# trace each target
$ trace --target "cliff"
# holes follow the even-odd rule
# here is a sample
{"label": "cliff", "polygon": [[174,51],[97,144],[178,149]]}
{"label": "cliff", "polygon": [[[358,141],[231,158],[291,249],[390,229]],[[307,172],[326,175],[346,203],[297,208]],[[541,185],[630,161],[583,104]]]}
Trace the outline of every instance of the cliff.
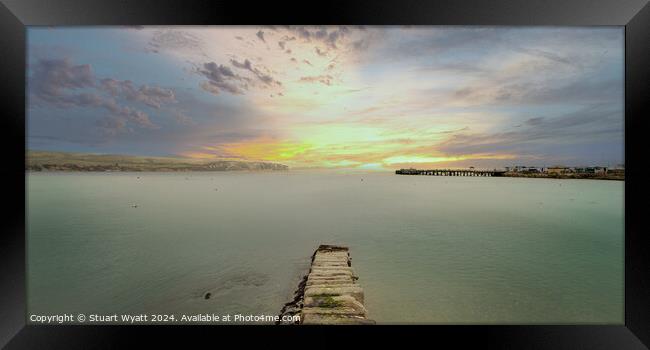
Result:
{"label": "cliff", "polygon": [[232,160],[200,160],[185,158],[161,157],[150,157],[115,155],[57,152],[28,151],[26,156],[25,171],[89,171],[93,172],[112,171],[204,171],[236,171],[240,170],[257,171],[288,171],[288,166],[281,164],[266,162],[255,162]]}

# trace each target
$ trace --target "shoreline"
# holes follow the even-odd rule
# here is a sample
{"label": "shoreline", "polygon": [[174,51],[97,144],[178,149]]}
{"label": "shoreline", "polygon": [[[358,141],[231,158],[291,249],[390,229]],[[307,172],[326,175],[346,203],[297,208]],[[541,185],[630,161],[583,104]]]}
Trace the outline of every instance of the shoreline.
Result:
{"label": "shoreline", "polygon": [[[93,174],[102,173],[192,173],[239,173],[243,172],[250,173],[283,173],[290,172],[290,169],[195,169],[162,169],[164,168],[154,169],[126,168],[120,169],[63,169],[59,168],[53,169],[29,169],[25,169],[25,174],[45,174],[78,173],[89,173]],[[494,177],[529,178],[551,179],[566,180],[595,180],[618,181],[625,181],[625,176],[593,176],[585,174],[567,174],[559,175],[537,174],[506,174]],[[299,169],[292,172],[301,172]],[[419,175],[422,176],[430,176],[428,175]],[[349,174],[352,175],[359,175],[357,174]]]}
{"label": "shoreline", "polygon": [[289,171],[289,169],[129,169],[111,170],[113,169],[104,170],[94,169],[90,170],[62,169],[46,169],[42,170],[30,169],[26,169],[25,174],[38,173],[184,173],[182,172],[191,173],[209,173],[242,172],[269,172],[267,173],[275,172],[280,173]]}
{"label": "shoreline", "polygon": [[477,170],[473,168],[467,169],[415,169],[411,168],[407,169],[402,169],[395,170],[396,175],[420,176],[461,177],[506,177],[560,179],[585,179],[625,181],[625,176],[624,172],[601,172],[597,173],[577,172],[570,171],[564,172],[528,172],[530,171],[522,172],[508,171],[493,169],[495,170]]}
{"label": "shoreline", "polygon": [[588,180],[598,180],[621,181],[625,181],[625,176],[607,175],[601,176],[603,175],[577,174],[556,174],[552,175],[546,174],[524,174],[510,173],[506,173],[501,177],[524,178],[534,178],[557,179],[565,179]]}
{"label": "shoreline", "polygon": [[260,170],[283,171],[290,169],[287,165],[272,162],[252,160],[248,161],[225,159],[200,160],[188,158],[155,157],[75,153],[38,151],[27,151],[25,162],[25,171],[95,172],[136,172],[141,171],[164,172],[218,171]]}

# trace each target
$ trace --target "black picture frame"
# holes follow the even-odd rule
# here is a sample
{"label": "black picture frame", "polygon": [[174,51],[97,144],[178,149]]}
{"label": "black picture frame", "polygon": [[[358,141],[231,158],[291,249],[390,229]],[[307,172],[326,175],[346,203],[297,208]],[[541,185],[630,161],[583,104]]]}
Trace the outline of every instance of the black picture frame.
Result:
{"label": "black picture frame", "polygon": [[[0,345],[10,349],[33,348],[114,348],[133,347],[136,343],[150,347],[152,342],[165,343],[176,341],[184,344],[201,338],[211,345],[225,344],[221,337],[236,337],[243,343],[257,340],[263,344],[295,346],[323,345],[334,339],[333,344],[341,344],[350,340],[371,338],[382,341],[396,340],[404,346],[417,338],[433,345],[445,342],[455,347],[471,344],[483,347],[570,349],[587,348],[643,349],[650,345],[650,243],[644,227],[644,195],[648,187],[643,171],[645,143],[649,116],[650,46],[650,6],[646,0],[566,0],[418,1],[412,0],[363,2],[359,1],[331,1],[315,3],[286,3],[266,2],[149,0],[145,1],[55,0],[2,0],[0,8],[0,83],[2,90],[1,142],[5,153],[5,192],[0,248]],[[602,25],[625,26],[625,154],[626,162],[625,205],[625,325],[437,326],[313,327],[227,326],[26,326],[25,249],[25,106],[26,25],[188,25],[234,24],[328,24],[405,25],[510,25],[565,26]],[[295,336],[311,338],[302,343]]]}

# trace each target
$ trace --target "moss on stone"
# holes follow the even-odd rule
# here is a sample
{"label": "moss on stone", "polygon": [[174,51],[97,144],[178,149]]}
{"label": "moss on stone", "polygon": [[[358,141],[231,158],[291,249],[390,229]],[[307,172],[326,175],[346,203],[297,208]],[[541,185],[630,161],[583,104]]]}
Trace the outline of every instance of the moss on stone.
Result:
{"label": "moss on stone", "polygon": [[339,296],[339,294],[333,293],[320,293],[322,294],[317,294],[313,295],[314,298],[318,298],[331,297]]}
{"label": "moss on stone", "polygon": [[321,294],[317,296],[314,296],[319,307],[328,308],[334,308],[343,306],[343,303],[334,299],[333,296],[338,296],[336,295],[325,294]]}

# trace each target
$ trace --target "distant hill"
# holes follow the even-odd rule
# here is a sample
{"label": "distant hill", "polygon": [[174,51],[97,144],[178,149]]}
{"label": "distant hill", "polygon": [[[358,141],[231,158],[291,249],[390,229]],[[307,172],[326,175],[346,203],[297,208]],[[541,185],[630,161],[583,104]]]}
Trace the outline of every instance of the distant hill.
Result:
{"label": "distant hill", "polygon": [[187,158],[159,157],[151,157],[78,153],[35,151],[28,151],[26,161],[26,171],[94,171],[98,172],[105,171],[236,171],[241,170],[258,171],[262,170],[279,171],[288,171],[288,166],[281,164],[265,162],[254,162],[230,160],[199,160]]}

